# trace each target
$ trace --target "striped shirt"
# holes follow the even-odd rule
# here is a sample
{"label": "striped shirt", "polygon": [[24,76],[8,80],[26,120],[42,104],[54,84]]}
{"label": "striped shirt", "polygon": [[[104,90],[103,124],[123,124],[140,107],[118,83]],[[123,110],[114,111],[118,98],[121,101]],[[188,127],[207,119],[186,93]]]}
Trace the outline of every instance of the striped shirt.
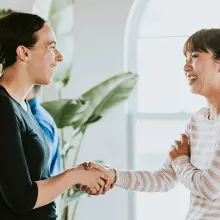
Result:
{"label": "striped shirt", "polygon": [[186,129],[186,132],[189,138],[191,156],[189,157],[185,155],[177,157],[172,162],[168,159],[161,169],[155,172],[141,171],[126,171],[116,170],[117,176],[116,186],[130,190],[150,192],[165,192],[173,188],[178,181],[185,185],[191,192],[190,197],[190,204],[186,219],[187,220],[220,220],[220,136],[220,117],[213,120],[208,120],[209,108],[203,108],[191,117]]}

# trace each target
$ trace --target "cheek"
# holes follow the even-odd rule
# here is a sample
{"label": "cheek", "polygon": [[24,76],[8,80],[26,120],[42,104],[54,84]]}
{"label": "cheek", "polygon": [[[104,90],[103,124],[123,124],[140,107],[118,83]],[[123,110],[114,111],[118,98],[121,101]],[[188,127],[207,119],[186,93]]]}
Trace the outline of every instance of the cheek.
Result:
{"label": "cheek", "polygon": [[54,52],[48,49],[42,56],[42,58],[46,64],[47,61],[49,64],[49,65],[52,64],[55,57],[55,56]]}

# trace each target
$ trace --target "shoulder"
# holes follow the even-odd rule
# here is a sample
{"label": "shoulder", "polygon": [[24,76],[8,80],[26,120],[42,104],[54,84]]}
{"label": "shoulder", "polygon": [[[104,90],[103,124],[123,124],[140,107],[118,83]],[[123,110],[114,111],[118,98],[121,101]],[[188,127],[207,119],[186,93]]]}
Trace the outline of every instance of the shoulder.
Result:
{"label": "shoulder", "polygon": [[204,107],[202,108],[192,115],[192,117],[196,118],[201,117],[203,117],[207,115],[209,111],[209,108],[208,107]]}
{"label": "shoulder", "polygon": [[0,93],[0,111],[8,110],[9,111],[15,111],[15,106],[14,102],[11,98],[4,94]]}
{"label": "shoulder", "polygon": [[4,94],[1,94],[0,92],[0,120],[2,124],[2,125],[7,126],[12,126],[12,124],[18,124],[20,129],[21,129],[22,124],[23,124],[22,120],[21,111],[20,113],[19,108],[16,104],[15,101],[11,99],[11,98]]}
{"label": "shoulder", "polygon": [[202,108],[195,113],[194,115],[205,115],[209,112],[209,108],[208,107],[204,107]]}
{"label": "shoulder", "polygon": [[205,118],[209,111],[209,108],[208,107],[204,107],[202,108],[196,112],[192,115],[189,121],[189,124],[192,124],[199,121],[204,121],[204,116]]}

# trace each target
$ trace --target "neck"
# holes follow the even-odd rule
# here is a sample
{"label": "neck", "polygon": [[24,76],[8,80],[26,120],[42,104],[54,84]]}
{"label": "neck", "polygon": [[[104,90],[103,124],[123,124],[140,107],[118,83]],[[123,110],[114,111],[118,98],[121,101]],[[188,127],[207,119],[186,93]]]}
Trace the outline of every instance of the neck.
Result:
{"label": "neck", "polygon": [[4,72],[1,77],[0,80],[0,85],[2,85],[7,91],[13,99],[14,99],[24,107],[26,108],[25,98],[33,86],[33,85],[30,81],[30,80],[27,76],[29,75],[24,72],[25,71],[20,71],[17,69],[13,67],[8,67]]}
{"label": "neck", "polygon": [[217,95],[212,97],[208,99],[207,99],[210,111],[209,119],[213,120],[214,119],[219,116],[220,116],[220,94]]}

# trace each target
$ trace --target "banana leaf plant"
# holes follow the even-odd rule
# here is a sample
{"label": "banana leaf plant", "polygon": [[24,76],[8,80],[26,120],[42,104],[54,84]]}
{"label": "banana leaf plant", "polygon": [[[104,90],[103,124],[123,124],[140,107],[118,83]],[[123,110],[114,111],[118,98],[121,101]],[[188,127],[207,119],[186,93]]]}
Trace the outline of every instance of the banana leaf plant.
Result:
{"label": "banana leaf plant", "polygon": [[[114,76],[95,86],[84,93],[79,98],[74,100],[66,99],[61,99],[62,90],[69,82],[72,70],[73,64],[73,0],[52,0],[50,9],[48,19],[55,32],[57,38],[58,46],[65,58],[69,57],[60,65],[58,70],[55,75],[54,82],[57,88],[59,96],[58,100],[42,103],[43,107],[51,114],[54,119],[57,126],[60,131],[60,144],[63,163],[63,168],[68,169],[68,157],[73,158],[72,163],[69,167],[76,166],[78,156],[80,151],[80,147],[87,128],[89,125],[98,121],[102,118],[107,111],[128,98],[136,84],[138,79],[137,75],[130,72],[119,74]],[[75,220],[75,215],[80,199],[87,196],[81,191],[71,188],[63,194],[62,200],[63,208],[61,211],[62,216],[62,220]],[[64,139],[64,128],[71,128],[71,137],[67,140]],[[9,9],[2,9],[0,12],[0,18],[9,14],[13,11]],[[72,208],[72,213],[69,214],[70,205]],[[34,0],[37,7],[38,5],[38,0]],[[66,17],[68,17],[68,23]]]}
{"label": "banana leaf plant", "polygon": [[53,76],[53,81],[56,86],[57,90],[59,91],[68,84],[71,74],[74,61],[73,59],[74,47],[74,18],[73,14],[74,8],[73,9],[74,1],[75,0],[51,0],[51,3],[48,15],[48,20],[55,33],[57,41],[57,47],[61,53],[64,57],[64,58],[63,62],[59,64],[59,67],[55,74],[54,78]]}
{"label": "banana leaf plant", "polygon": [[[73,162],[70,167],[76,166],[77,160],[84,135],[88,126],[100,120],[104,115],[108,111],[112,108],[128,98],[135,86],[137,82],[138,77],[136,74],[129,72],[125,72],[114,76],[95,86],[84,93],[82,95],[79,99],[75,100],[63,99],[42,103],[43,107],[51,114],[55,121],[58,128],[62,130],[67,127],[70,127],[72,130],[72,135],[70,139],[61,141],[63,144],[61,149],[64,169],[69,168],[67,163],[68,159],[72,153],[71,149],[74,149]],[[76,209],[81,197],[87,196],[82,192],[78,190],[72,188],[63,194],[63,198],[62,198],[65,203],[62,214],[62,220],[68,220],[68,208],[74,201],[74,206],[72,215],[70,219],[75,219]]]}

